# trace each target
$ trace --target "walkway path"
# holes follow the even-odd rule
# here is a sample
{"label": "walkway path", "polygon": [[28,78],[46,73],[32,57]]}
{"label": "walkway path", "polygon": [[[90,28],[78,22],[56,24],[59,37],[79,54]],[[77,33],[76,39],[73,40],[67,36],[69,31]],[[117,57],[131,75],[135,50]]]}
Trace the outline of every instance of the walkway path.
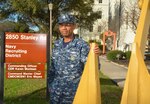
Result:
{"label": "walkway path", "polygon": [[101,72],[105,75],[107,76],[115,82],[118,86],[123,87],[124,87],[124,84],[127,72],[127,68],[123,66],[121,66],[112,62],[107,60],[104,56],[100,56],[101,66]]}

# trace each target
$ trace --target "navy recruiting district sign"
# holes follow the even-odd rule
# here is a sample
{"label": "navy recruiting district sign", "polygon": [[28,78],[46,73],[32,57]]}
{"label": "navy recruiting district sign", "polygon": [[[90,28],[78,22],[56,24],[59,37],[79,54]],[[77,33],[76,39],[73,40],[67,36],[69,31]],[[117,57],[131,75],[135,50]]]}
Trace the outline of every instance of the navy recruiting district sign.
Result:
{"label": "navy recruiting district sign", "polygon": [[6,78],[12,79],[17,78],[21,79],[32,78],[44,78],[45,74],[46,53],[47,34],[43,34],[25,33],[12,33],[6,32],[5,35],[5,54],[6,72]]}

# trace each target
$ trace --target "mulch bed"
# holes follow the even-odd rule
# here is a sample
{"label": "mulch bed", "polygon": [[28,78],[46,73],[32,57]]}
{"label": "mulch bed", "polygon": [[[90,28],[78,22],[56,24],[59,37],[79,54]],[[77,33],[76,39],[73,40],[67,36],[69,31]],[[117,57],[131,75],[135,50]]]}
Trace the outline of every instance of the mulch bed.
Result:
{"label": "mulch bed", "polygon": [[[123,65],[127,67],[128,67],[129,61],[127,60],[114,60],[116,61],[112,61],[118,64]],[[148,66],[150,66],[150,60],[145,60],[145,64]],[[150,70],[150,69],[149,68],[149,70]]]}

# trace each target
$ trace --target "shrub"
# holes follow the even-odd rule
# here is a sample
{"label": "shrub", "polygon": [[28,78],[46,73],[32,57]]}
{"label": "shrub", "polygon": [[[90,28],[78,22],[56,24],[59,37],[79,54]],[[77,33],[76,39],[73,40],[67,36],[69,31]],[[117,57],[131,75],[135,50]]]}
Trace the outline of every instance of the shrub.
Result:
{"label": "shrub", "polygon": [[107,59],[112,61],[122,59],[125,55],[123,51],[117,50],[112,50],[114,51],[109,51],[107,54]]}
{"label": "shrub", "polygon": [[132,51],[126,51],[125,54],[126,59],[129,60],[130,60],[131,52]]}
{"label": "shrub", "polygon": [[103,50],[103,44],[102,46],[101,42],[94,40],[89,40],[88,43],[93,43],[93,42],[97,44],[98,44],[99,49],[102,50]]}
{"label": "shrub", "polygon": [[98,45],[100,50],[103,50],[103,44],[102,46],[101,42],[96,42]]}
{"label": "shrub", "polygon": [[103,50],[103,45],[99,45],[99,49],[102,50]]}

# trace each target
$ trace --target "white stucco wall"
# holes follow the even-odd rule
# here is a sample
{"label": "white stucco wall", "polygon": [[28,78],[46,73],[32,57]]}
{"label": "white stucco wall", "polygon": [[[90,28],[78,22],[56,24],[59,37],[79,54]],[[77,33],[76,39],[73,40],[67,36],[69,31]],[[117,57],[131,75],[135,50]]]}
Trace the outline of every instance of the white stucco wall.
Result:
{"label": "white stucco wall", "polygon": [[[101,36],[98,36],[102,33],[98,32],[98,26],[101,25],[105,27],[105,29],[104,31],[104,28],[102,28],[101,32],[105,31],[106,30],[108,30],[108,26],[109,12],[111,12],[112,16],[114,16],[115,7],[115,3],[118,3],[119,5],[120,1],[125,3],[123,3],[124,5],[123,18],[125,18],[126,13],[124,12],[128,10],[129,6],[130,5],[136,1],[138,0],[102,0],[102,3],[99,3],[99,0],[94,0],[93,12],[94,11],[101,10],[102,12],[102,18],[94,21],[96,22],[93,25],[93,32],[89,32],[88,30],[82,30],[82,32],[81,32],[83,36],[81,36],[87,40],[92,39],[98,39],[96,40],[100,39],[99,37]],[[128,25],[127,27],[126,21],[123,21],[123,24],[120,29],[120,38],[119,45],[118,49],[123,50],[124,45],[127,44],[124,42],[128,40],[127,37],[125,41],[125,38],[127,33],[127,29],[131,28]],[[111,11],[109,11],[109,6],[112,8],[110,9]],[[116,22],[119,22],[119,17],[117,20]],[[118,33],[117,34],[118,36]]]}

